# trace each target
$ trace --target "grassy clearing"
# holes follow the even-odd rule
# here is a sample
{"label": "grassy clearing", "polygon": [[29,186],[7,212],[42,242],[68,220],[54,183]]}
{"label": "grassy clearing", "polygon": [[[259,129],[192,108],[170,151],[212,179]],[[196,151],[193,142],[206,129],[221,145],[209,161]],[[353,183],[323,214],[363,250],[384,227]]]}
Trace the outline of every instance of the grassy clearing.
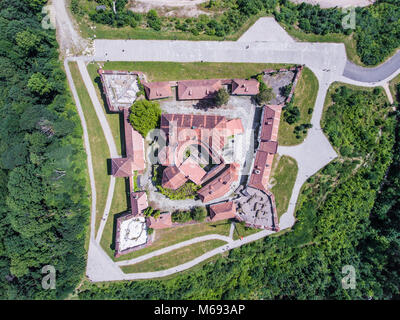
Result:
{"label": "grassy clearing", "polygon": [[223,220],[223,221],[204,223],[190,225],[166,229],[156,231],[156,238],[152,245],[143,249],[136,251],[130,253],[116,259],[116,261],[120,261],[134,258],[162,248],[167,247],[171,245],[197,237],[202,236],[209,234],[219,234],[227,236],[229,235],[230,225],[230,220]]}
{"label": "grassy clearing", "polygon": [[245,237],[252,234],[262,231],[263,230],[252,228],[247,227],[246,228],[245,223],[235,223],[235,228],[233,234],[233,240],[237,240],[240,239],[241,236]]}
{"label": "grassy clearing", "polygon": [[[233,34],[222,37],[204,34],[194,35],[190,32],[185,32],[178,30],[169,30],[165,27],[159,31],[143,26],[134,28],[128,27],[130,26],[120,28],[112,27],[108,25],[99,24],[92,21],[86,16],[85,17],[77,16],[75,17],[81,31],[83,37],[91,39],[97,38],[98,39],[127,39],[156,40],[179,40],[202,41],[235,41],[241,37],[260,17],[266,16],[265,12],[261,10],[258,14],[251,17],[244,23],[238,31]],[[93,9],[94,6],[87,6]]]}
{"label": "grassy clearing", "polygon": [[[331,95],[340,87],[343,86],[347,87],[350,89],[358,91],[365,91],[370,92],[374,90],[374,87],[363,87],[339,82],[336,82],[332,83],[328,90],[324,103],[324,107],[323,112],[320,123],[323,128],[325,122],[326,116],[326,112],[327,110],[333,103]],[[382,91],[383,93],[382,97],[388,104],[389,102],[387,96],[384,92],[384,88],[383,87],[379,87]],[[399,78],[396,78],[392,80],[393,82],[394,80]],[[400,76],[399,79],[400,81]]]}
{"label": "grassy clearing", "polygon": [[104,210],[110,181],[110,178],[107,173],[107,160],[110,156],[108,148],[106,147],[106,141],[99,121],[79,71],[77,63],[71,61],[69,65],[78,95],[81,103],[88,129],[89,140],[93,161],[93,166],[96,191],[96,222],[95,224],[97,232]]}
{"label": "grassy clearing", "polygon": [[112,258],[114,257],[114,250],[115,246],[114,242],[115,238],[116,219],[127,210],[128,206],[127,192],[126,185],[126,180],[123,178],[116,178],[116,182],[114,192],[112,203],[109,214],[101,239],[100,244],[107,254]]}
{"label": "grassy clearing", "polygon": [[183,247],[164,254],[159,256],[154,257],[139,263],[133,265],[121,267],[122,271],[126,273],[147,272],[165,270],[177,266],[192,260],[198,257],[211,250],[226,244],[226,241],[216,240],[210,240]]}
{"label": "grassy clearing", "polygon": [[280,145],[285,145],[287,146],[299,144],[304,141],[306,135],[304,135],[299,139],[296,138],[296,134],[294,132],[294,128],[299,125],[302,124],[310,123],[312,115],[312,113],[308,113],[309,109],[314,107],[318,92],[319,86],[318,80],[312,71],[306,67],[303,70],[294,92],[293,105],[298,107],[300,111],[300,121],[293,124],[289,124],[283,119],[283,115],[284,111],[282,113],[281,121],[279,129],[278,140]]}
{"label": "grassy clearing", "polygon": [[[220,63],[198,62],[181,63],[177,62],[113,62],[104,62],[104,69],[125,70],[131,71],[136,70],[142,71],[146,74],[149,81],[166,81],[192,79],[234,78],[248,78],[259,73],[264,69],[270,68],[277,69],[287,67],[293,65],[285,64],[251,63]],[[90,74],[96,73],[97,68],[95,64],[91,64],[89,67]]]}
{"label": "grassy clearing", "polygon": [[400,73],[398,76],[393,79],[389,82],[389,88],[391,92],[392,96],[395,102],[396,101],[400,101],[400,94],[398,91],[397,93],[396,87],[399,83],[400,85]]}
{"label": "grassy clearing", "polygon": [[277,210],[278,218],[287,211],[290,199],[297,175],[298,171],[298,166],[296,160],[290,157],[286,156],[282,156],[279,158],[275,156],[271,177],[271,181],[273,178],[275,185],[271,189],[275,197]]}
{"label": "grassy clearing", "polygon": [[93,82],[98,98],[104,109],[106,118],[111,130],[116,146],[118,154],[121,154],[121,150],[122,142],[121,137],[123,130],[123,118],[121,113],[113,113],[109,112],[107,104],[105,95],[103,93],[102,87],[101,83],[100,78],[97,72],[98,68],[97,64],[93,63],[89,63],[87,67],[90,76]]}

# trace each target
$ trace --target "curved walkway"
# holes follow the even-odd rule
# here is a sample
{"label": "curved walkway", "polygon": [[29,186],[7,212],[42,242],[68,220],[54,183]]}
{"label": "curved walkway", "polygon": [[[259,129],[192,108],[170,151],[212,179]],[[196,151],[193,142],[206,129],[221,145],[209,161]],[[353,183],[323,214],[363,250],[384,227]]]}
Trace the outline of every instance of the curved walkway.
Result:
{"label": "curved walkway", "polygon": [[137,273],[123,274],[122,279],[118,280],[132,280],[147,279],[163,277],[192,268],[194,266],[216,255],[221,254],[232,249],[237,248],[245,244],[250,243],[263,238],[271,234],[275,233],[274,231],[264,230],[243,238],[243,240],[239,240],[231,241],[227,244],[219,247],[208,252],[190,261],[175,267],[168,269],[159,271],[151,272]]}
{"label": "curved walkway", "polygon": [[225,236],[217,234],[210,234],[204,236],[198,237],[169,246],[149,253],[138,257],[133,259],[116,262],[117,266],[125,266],[135,264],[149,259],[169,252],[184,247],[197,243],[206,241],[211,240],[219,240],[224,241],[228,243],[232,242],[232,238]]}
{"label": "curved walkway", "polygon": [[[110,156],[113,158],[119,157],[114,139],[112,133],[111,129],[105,116],[104,109],[99,100],[94,86],[86,67],[86,62],[83,60],[77,60],[78,67],[85,85],[102,128],[110,153]],[[100,243],[101,237],[106,224],[109,213],[111,206],[114,193],[115,185],[115,178],[111,176],[110,179],[110,183],[105,207],[96,238],[96,242]]]}
{"label": "curved walkway", "polygon": [[120,278],[123,274],[120,268],[114,264],[110,257],[108,257],[104,251],[95,240],[96,203],[96,190],[95,185],[93,165],[88,133],[87,126],[82,108],[70,70],[68,65],[69,59],[64,59],[64,66],[71,92],[74,98],[77,109],[81,122],[83,133],[84,146],[86,151],[89,176],[91,191],[91,203],[90,234],[90,238],[88,252],[86,274],[89,279],[96,282],[96,277],[91,277],[100,273],[104,273],[113,278]]}

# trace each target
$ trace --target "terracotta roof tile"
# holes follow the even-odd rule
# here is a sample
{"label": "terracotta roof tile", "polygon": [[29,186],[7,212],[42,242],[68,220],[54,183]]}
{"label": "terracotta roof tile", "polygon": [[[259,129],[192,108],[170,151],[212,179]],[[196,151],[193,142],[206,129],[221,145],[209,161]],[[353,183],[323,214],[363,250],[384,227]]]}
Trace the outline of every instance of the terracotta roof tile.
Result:
{"label": "terracotta roof tile", "polygon": [[210,217],[212,221],[215,221],[228,219],[235,218],[236,216],[236,206],[234,202],[230,201],[229,202],[225,202],[213,205],[210,206]]}
{"label": "terracotta roof tile", "polygon": [[159,99],[168,97],[172,96],[172,92],[170,83],[168,82],[143,82],[144,90],[145,88],[146,95],[149,100]]}
{"label": "terracotta roof tile", "polygon": [[192,80],[178,81],[178,100],[190,100],[199,99],[212,98],[218,90],[222,87],[221,80],[217,79],[211,80]]}
{"label": "terracotta roof tile", "polygon": [[164,213],[166,214],[162,214],[156,219],[155,219],[152,217],[147,218],[147,225],[149,228],[156,229],[161,229],[168,228],[172,227],[172,224],[171,213]]}
{"label": "terracotta roof tile", "polygon": [[246,80],[244,79],[233,79],[232,82],[232,94],[237,95],[255,95],[259,93],[259,82],[255,79]]}

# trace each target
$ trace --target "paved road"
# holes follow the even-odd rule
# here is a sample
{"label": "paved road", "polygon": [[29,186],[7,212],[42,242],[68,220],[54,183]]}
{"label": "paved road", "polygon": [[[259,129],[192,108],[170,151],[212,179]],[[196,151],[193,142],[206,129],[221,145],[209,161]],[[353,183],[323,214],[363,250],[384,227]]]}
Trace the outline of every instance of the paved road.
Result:
{"label": "paved road", "polygon": [[295,42],[262,42],[203,41],[147,40],[95,40],[96,53],[93,58],[96,61],[165,61],[188,62],[199,61],[222,62],[284,63],[303,64],[318,69],[328,69],[340,76],[343,72],[346,62],[346,56],[344,44],[338,43],[317,43]]}
{"label": "paved road", "polygon": [[343,74],[346,77],[353,80],[364,82],[379,82],[384,80],[388,78],[400,68],[400,51],[396,51],[398,52],[386,62],[376,67],[372,68],[366,68],[356,65],[351,62],[347,61]]}
{"label": "paved road", "polygon": [[[310,123],[314,126],[309,131],[305,141],[299,145],[295,146],[278,146],[278,153],[282,155],[288,155],[296,160],[299,168],[294,187],[293,188],[292,193],[287,212],[283,214],[280,218],[279,224],[281,229],[285,229],[291,227],[295,222],[295,209],[297,201],[301,188],[307,179],[329,163],[337,156],[329,141],[323,133],[320,125],[320,121],[323,111],[324,103],[326,94],[329,87],[330,83],[325,81],[324,77],[321,77],[319,83],[319,88],[312,118]],[[326,74],[325,78],[329,76]]]}

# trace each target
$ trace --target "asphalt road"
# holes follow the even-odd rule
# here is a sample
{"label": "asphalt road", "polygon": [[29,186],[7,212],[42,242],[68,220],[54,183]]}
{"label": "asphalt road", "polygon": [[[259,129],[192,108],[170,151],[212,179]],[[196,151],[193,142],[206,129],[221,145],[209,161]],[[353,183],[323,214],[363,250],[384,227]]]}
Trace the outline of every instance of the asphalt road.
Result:
{"label": "asphalt road", "polygon": [[356,81],[365,82],[378,82],[383,80],[387,78],[395,72],[400,68],[400,50],[394,56],[384,63],[376,67],[372,68],[367,68],[356,65],[351,62],[347,61],[345,67],[343,74],[346,77]]}

